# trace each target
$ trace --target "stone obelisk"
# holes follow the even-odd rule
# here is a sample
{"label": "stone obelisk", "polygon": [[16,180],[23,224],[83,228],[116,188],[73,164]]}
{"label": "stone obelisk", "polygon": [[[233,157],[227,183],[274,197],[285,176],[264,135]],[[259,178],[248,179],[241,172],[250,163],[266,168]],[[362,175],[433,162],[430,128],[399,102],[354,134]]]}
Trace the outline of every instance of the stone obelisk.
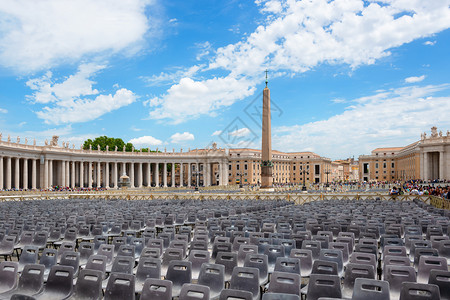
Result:
{"label": "stone obelisk", "polygon": [[272,160],[271,137],[271,123],[270,100],[270,91],[267,86],[268,82],[267,75],[268,71],[266,69],[266,86],[263,91],[263,103],[262,126],[262,153],[261,176],[261,188],[266,189],[272,188],[273,181],[272,174]]}

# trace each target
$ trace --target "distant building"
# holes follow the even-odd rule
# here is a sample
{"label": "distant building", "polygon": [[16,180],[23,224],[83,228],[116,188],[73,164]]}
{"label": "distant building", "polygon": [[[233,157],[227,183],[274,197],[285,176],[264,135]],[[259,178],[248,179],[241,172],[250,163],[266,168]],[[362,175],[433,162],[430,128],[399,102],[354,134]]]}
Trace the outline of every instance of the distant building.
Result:
{"label": "distant building", "polygon": [[421,139],[409,145],[402,147],[394,147],[378,148],[373,150],[370,155],[363,155],[359,157],[359,176],[361,180],[368,181],[389,181],[418,179],[423,180],[450,180],[450,133],[449,131],[444,135],[442,131],[438,132],[436,127],[432,127],[430,137],[425,133],[421,134]]}

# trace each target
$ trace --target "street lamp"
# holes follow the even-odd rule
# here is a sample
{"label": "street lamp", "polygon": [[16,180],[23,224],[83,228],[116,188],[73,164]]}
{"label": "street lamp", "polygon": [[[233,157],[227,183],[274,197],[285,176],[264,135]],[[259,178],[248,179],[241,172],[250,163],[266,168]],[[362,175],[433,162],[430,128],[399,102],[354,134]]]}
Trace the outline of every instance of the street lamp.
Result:
{"label": "street lamp", "polygon": [[300,171],[300,175],[303,175],[303,184],[302,191],[306,191],[307,190],[305,181],[306,179],[306,174],[310,175],[309,174],[309,169],[303,170],[302,168]]}
{"label": "street lamp", "polygon": [[246,173],[238,172],[236,175],[240,177],[239,186],[241,189],[243,186],[242,182],[242,178],[243,174],[244,176],[248,175]]}
{"label": "street lamp", "polygon": [[195,169],[196,170],[192,172],[196,179],[196,182],[195,191],[198,191],[199,189],[199,176],[201,173],[199,170]]}
{"label": "street lamp", "polygon": [[330,187],[329,186],[328,176],[331,172],[328,167],[327,165],[327,168],[325,172],[324,172],[327,176],[327,180],[326,187]]}

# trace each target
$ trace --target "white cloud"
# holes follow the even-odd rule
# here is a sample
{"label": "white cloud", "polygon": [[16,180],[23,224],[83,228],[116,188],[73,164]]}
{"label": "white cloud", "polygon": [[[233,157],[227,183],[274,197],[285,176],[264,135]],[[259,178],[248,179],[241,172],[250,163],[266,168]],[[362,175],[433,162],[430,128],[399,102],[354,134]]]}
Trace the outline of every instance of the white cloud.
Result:
{"label": "white cloud", "polygon": [[186,70],[179,70],[170,73],[162,72],[158,75],[147,76],[143,76],[140,78],[146,82],[148,86],[159,86],[164,85],[173,84],[177,82],[182,78],[187,77],[194,77],[196,73],[200,71],[204,66],[200,65],[196,65],[191,67]]}
{"label": "white cloud", "polygon": [[58,124],[82,122],[93,120],[107,113],[133,103],[136,99],[136,95],[132,92],[124,88],[117,90],[114,95],[110,94],[99,94],[99,90],[93,89],[94,80],[89,79],[106,66],[91,64],[83,64],[79,68],[76,74],[70,76],[60,83],[56,83],[52,77],[52,73],[48,72],[40,78],[31,79],[27,82],[27,86],[34,90],[33,95],[27,97],[27,100],[36,104],[43,104],[48,105],[36,112],[37,116],[49,124]]}
{"label": "white cloud", "polygon": [[420,82],[424,80],[426,76],[424,75],[419,76],[415,77],[416,76],[405,78],[405,82],[408,83],[415,83]]}
{"label": "white cloud", "polygon": [[436,43],[436,41],[427,41],[422,44],[429,46],[434,46]]}
{"label": "white cloud", "polygon": [[196,60],[200,60],[204,57],[209,55],[212,49],[212,45],[207,41],[202,43],[197,43],[196,46],[199,50],[199,52],[196,57]]}
{"label": "white cloud", "polygon": [[162,141],[151,136],[141,136],[143,137],[135,138],[131,139],[129,142],[136,146],[142,147],[149,146],[157,146],[162,145],[163,142]]}
{"label": "white cloud", "polygon": [[349,106],[344,112],[327,119],[299,125],[277,127],[273,129],[273,148],[285,151],[298,151],[304,149],[309,149],[319,154],[333,158],[344,158],[350,155],[368,154],[375,148],[382,146],[404,146],[419,139],[420,133],[439,123],[444,131],[450,128],[450,122],[448,118],[450,111],[450,95],[435,97],[434,93],[450,90],[450,84],[435,86],[431,85],[422,87],[414,86],[392,89],[369,96],[352,100],[353,105]]}
{"label": "white cloud", "polygon": [[244,137],[250,134],[252,132],[247,128],[239,128],[241,129],[237,129],[229,133],[230,136],[235,137]]}
{"label": "white cloud", "polygon": [[144,130],[142,128],[138,128],[134,126],[130,126],[132,127],[130,128],[133,132],[134,131],[138,132]]}
{"label": "white cloud", "polygon": [[214,132],[211,136],[217,136],[221,134],[223,132],[220,130],[218,130]]}
{"label": "white cloud", "polygon": [[8,110],[3,108],[0,108],[0,113],[6,114],[7,112],[8,114]]}
{"label": "white cloud", "polygon": [[[170,87],[164,95],[158,97],[149,117],[156,119],[170,119],[176,124],[203,114],[211,114],[252,94],[255,86],[260,80],[263,70],[267,68],[276,72],[284,72],[291,76],[311,69],[321,64],[344,64],[353,68],[374,63],[379,59],[390,55],[390,49],[395,48],[419,38],[427,37],[450,27],[450,11],[448,0],[425,1],[421,0],[366,1],[360,0],[313,0],[305,1],[283,0],[257,0],[256,2],[267,17],[265,23],[259,26],[255,31],[238,42],[217,49],[208,67],[200,71],[228,73],[228,75],[195,81],[191,78],[184,77]],[[223,101],[223,94],[227,94],[227,101]],[[184,97],[185,92],[189,97]]]}
{"label": "white cloud", "polygon": [[194,140],[194,136],[193,134],[188,132],[183,132],[185,133],[176,133],[171,136],[171,142],[174,143],[181,143]]}
{"label": "white cloud", "polygon": [[117,0],[99,0],[95,1],[85,0],[68,1],[50,0],[31,1],[23,0],[5,0],[0,2],[0,64],[24,73],[45,69],[57,65],[62,62],[73,62],[92,54],[101,55],[109,53],[125,52],[134,53],[139,50],[145,35],[149,28],[149,22],[145,14],[146,8],[151,4],[151,0],[131,0],[127,1]]}

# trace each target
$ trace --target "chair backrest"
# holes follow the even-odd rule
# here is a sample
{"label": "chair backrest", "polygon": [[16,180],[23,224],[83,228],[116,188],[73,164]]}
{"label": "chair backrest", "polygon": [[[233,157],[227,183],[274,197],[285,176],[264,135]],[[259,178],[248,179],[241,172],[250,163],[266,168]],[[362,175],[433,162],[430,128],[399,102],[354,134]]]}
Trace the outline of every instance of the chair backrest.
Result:
{"label": "chair backrest", "polygon": [[300,275],[301,274],[300,263],[300,259],[296,258],[295,258],[278,257],[275,264],[274,272],[278,271],[279,272],[284,272],[296,274]]}
{"label": "chair backrest", "polygon": [[159,258],[161,257],[161,253],[159,248],[152,248],[146,247],[142,250],[140,258],[145,257]]}
{"label": "chair backrest", "polygon": [[45,286],[43,294],[48,294],[57,295],[60,297],[54,297],[57,298],[64,299],[72,293],[73,289],[73,279],[74,271],[73,267],[69,266],[59,265],[55,265],[51,268],[50,273]]}
{"label": "chair backrest", "polygon": [[141,257],[138,264],[136,274],[136,280],[140,281],[144,281],[148,278],[153,278],[157,279],[161,278],[161,261],[159,258]]}
{"label": "chair backrest", "polygon": [[334,275],[338,275],[338,265],[337,263],[333,261],[315,260],[313,264],[312,272],[310,273],[315,274],[323,274]]}
{"label": "chair backrest", "polygon": [[350,258],[350,262],[353,263],[367,264],[372,265],[376,270],[377,264],[377,260],[375,255],[371,253],[366,253],[358,252],[354,251]]}
{"label": "chair backrest", "polygon": [[166,280],[156,279],[150,278],[145,280],[141,295],[140,300],[172,300],[172,281]]}
{"label": "chair backrest", "polygon": [[450,271],[440,270],[436,270],[434,269],[430,271],[430,274],[428,283],[431,284],[437,285],[439,287],[441,299],[450,299]]}
{"label": "chair backrest", "polygon": [[383,281],[379,280],[363,278],[357,278],[355,281],[353,293],[352,300],[390,300],[389,285],[388,281]]}
{"label": "chair backrest", "polygon": [[228,281],[232,274],[233,270],[237,265],[237,253],[233,252],[218,252],[215,262],[215,264],[219,264],[224,266],[225,268],[224,273],[225,271],[226,281],[227,279]]}
{"label": "chair backrest", "polygon": [[30,264],[25,266],[19,279],[18,285],[17,292],[26,294],[31,295],[38,293],[42,289],[44,281],[44,274],[45,266],[38,264]]}
{"label": "chair backrest", "polygon": [[0,263],[0,292],[5,292],[11,290],[16,285],[17,281],[18,263],[14,262],[11,262],[5,261]]}
{"label": "chair backrest", "polygon": [[74,270],[74,275],[78,274],[79,263],[80,259],[80,254],[79,252],[71,251],[67,251],[63,253],[61,257],[60,265],[69,266],[71,266]]}
{"label": "chair backrest", "polygon": [[340,279],[337,275],[317,274],[311,274],[308,286],[307,293],[307,300],[316,300],[322,297],[340,298],[342,294],[340,284]]}
{"label": "chair backrest", "polygon": [[320,255],[321,245],[320,241],[305,240],[302,244],[302,249],[304,249],[311,250],[312,254],[313,260],[318,259]]}
{"label": "chair backrest", "polygon": [[111,273],[117,273],[132,274],[132,271],[134,267],[135,262],[134,257],[128,256],[116,256],[116,258],[115,258],[111,269]]}
{"label": "chair backrest", "polygon": [[200,273],[198,277],[198,284],[204,285],[209,287],[211,295],[218,295],[224,289],[225,281],[225,266],[218,264],[214,264],[204,263],[201,267]]}
{"label": "chair backrest", "polygon": [[207,286],[196,284],[184,284],[181,289],[180,293],[179,300],[209,300],[210,298],[210,288]]}
{"label": "chair backrest", "polygon": [[47,270],[50,270],[51,267],[56,264],[57,260],[57,249],[45,248],[42,253],[39,263],[40,264],[44,265]]}
{"label": "chair backrest", "polygon": [[407,282],[402,283],[402,287],[399,300],[440,300],[439,286],[438,285]]}
{"label": "chair backrest", "polygon": [[118,273],[111,273],[106,287],[104,296],[104,300],[110,300],[135,299],[135,279],[134,275],[130,274]]}
{"label": "chair backrest", "polygon": [[257,245],[245,244],[240,244],[238,252],[238,264],[239,266],[243,266],[245,259],[246,255],[249,253],[254,253],[252,254],[258,253],[258,247]]}
{"label": "chair backrest", "polygon": [[398,299],[401,291],[403,282],[416,282],[416,273],[413,267],[409,266],[397,265],[386,265],[383,274],[383,280],[389,282],[389,287],[392,298]]}
{"label": "chair backrest", "polygon": [[103,272],[98,270],[90,269],[83,269],[78,276],[77,281],[74,288],[74,299],[102,299],[102,286]]}
{"label": "chair backrest", "polygon": [[180,286],[180,287],[185,283],[191,283],[192,265],[192,263],[188,261],[174,260],[170,261],[167,271],[166,278],[166,279],[172,281],[174,286]]}
{"label": "chair backrest", "polygon": [[389,265],[393,265],[410,266],[410,262],[409,257],[386,255],[383,259],[383,269],[384,269]]}
{"label": "chair backrest", "polygon": [[296,295],[300,296],[301,279],[300,274],[281,272],[276,272],[276,271],[272,273],[269,286],[268,288],[268,292],[279,293],[283,293]]}
{"label": "chair backrest", "polygon": [[107,265],[113,263],[114,251],[115,246],[110,244],[101,244],[97,252],[97,255],[103,255],[107,257]]}
{"label": "chair backrest", "polygon": [[48,239],[48,232],[46,231],[39,231],[37,232],[36,232],[33,238],[32,245],[40,247],[45,247]]}
{"label": "chair backrest", "polygon": [[417,248],[415,249],[414,258],[414,266],[417,271],[417,269],[420,261],[420,257],[423,256],[435,256],[435,257],[439,256],[438,250],[433,248]]}
{"label": "chair backrest", "polygon": [[418,267],[417,278],[417,282],[420,283],[428,283],[430,271],[434,269],[447,271],[448,270],[447,263],[447,259],[443,257],[425,256],[421,256],[420,259]]}
{"label": "chair backrest", "polygon": [[244,266],[245,267],[257,268],[259,271],[259,279],[260,283],[264,283],[267,281],[268,275],[268,259],[267,255],[262,254],[258,254],[248,253],[245,259]]}
{"label": "chair backrest", "polygon": [[230,282],[230,288],[232,289],[243,290],[248,291],[252,293],[254,298],[258,298],[260,293],[259,276],[259,269],[250,267],[235,267],[233,271],[232,276]]}
{"label": "chair backrest", "polygon": [[296,258],[300,260],[300,264],[301,274],[302,277],[307,277],[311,274],[312,268],[313,263],[312,252],[311,250],[303,249],[292,249],[290,255],[291,258]]}
{"label": "chair backrest", "polygon": [[395,256],[399,256],[406,257],[407,255],[407,251],[405,246],[385,246],[383,252],[383,257],[387,256],[388,255]]}
{"label": "chair backrest", "polygon": [[229,289],[223,289],[221,293],[219,299],[220,300],[253,300],[253,295],[251,292],[243,290]]}
{"label": "chair backrest", "polygon": [[349,263],[346,267],[344,278],[343,287],[343,296],[347,298],[351,298],[353,292],[355,280],[358,278],[362,278],[375,279],[376,272],[373,266],[365,264]]}
{"label": "chair backrest", "polygon": [[120,244],[119,249],[117,253],[117,256],[124,256],[135,257],[135,246],[133,245],[121,245]]}
{"label": "chair backrest", "polygon": [[86,264],[85,269],[101,271],[103,275],[106,272],[107,258],[106,256],[96,254],[98,255],[91,255],[88,260]]}
{"label": "chair backrest", "polygon": [[337,267],[338,273],[339,274],[343,272],[343,258],[342,251],[338,249],[321,249],[320,253],[319,260],[328,261],[332,261],[337,263]]}
{"label": "chair backrest", "polygon": [[23,250],[20,256],[19,261],[19,265],[31,264],[35,264],[38,260],[38,256],[39,250],[38,246],[26,245]]}

